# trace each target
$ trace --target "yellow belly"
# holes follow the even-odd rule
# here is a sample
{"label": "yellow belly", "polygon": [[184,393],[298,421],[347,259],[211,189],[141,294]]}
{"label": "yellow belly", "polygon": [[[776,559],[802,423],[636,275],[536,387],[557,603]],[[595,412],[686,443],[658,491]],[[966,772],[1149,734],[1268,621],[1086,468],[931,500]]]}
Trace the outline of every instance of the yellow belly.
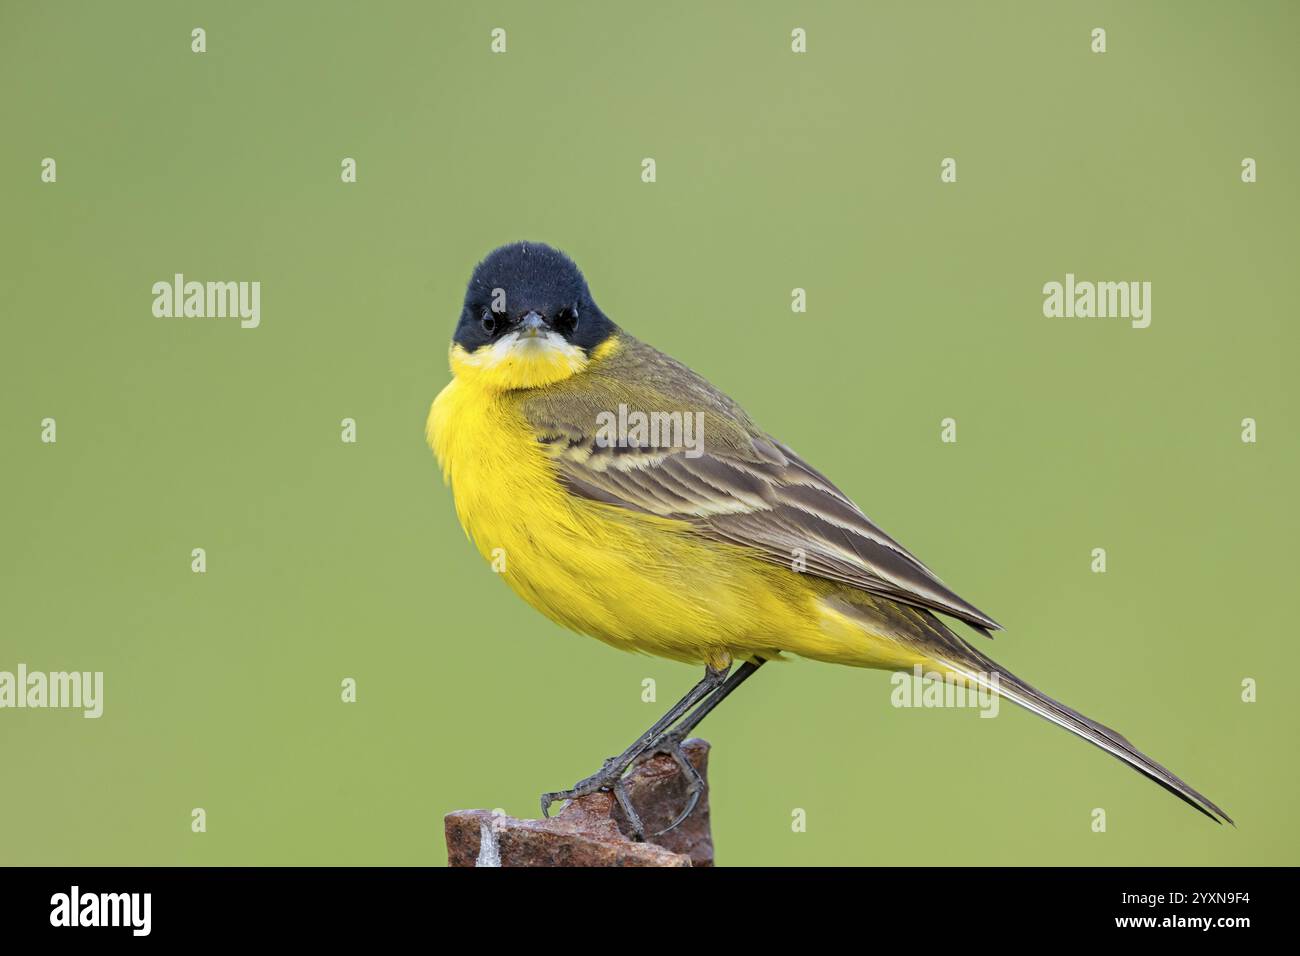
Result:
{"label": "yellow belly", "polygon": [[435,400],[428,421],[428,438],[452,488],[459,520],[476,547],[519,595],[557,623],[621,648],[688,662],[721,665],[756,654],[771,657],[783,650],[817,659],[874,667],[907,667],[925,659],[893,640],[869,634],[859,623],[828,607],[823,600],[841,588],[753,558],[739,548],[699,538],[686,524],[572,496],[557,481],[550,460],[506,394],[496,393],[455,380]]}

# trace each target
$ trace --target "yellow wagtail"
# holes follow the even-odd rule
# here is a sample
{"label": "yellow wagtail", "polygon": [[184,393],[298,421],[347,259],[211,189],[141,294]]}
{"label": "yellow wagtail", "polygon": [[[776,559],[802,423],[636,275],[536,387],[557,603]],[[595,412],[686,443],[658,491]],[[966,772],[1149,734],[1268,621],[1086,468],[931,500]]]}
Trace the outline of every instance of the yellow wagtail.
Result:
{"label": "yellow wagtail", "polygon": [[986,637],[1000,625],[948,588],[818,471],[756,425],[741,407],[685,366],[622,331],[598,308],[579,269],[565,254],[540,243],[515,243],[493,251],[473,271],[449,353],[453,379],[432,404],[426,434],[454,494],[458,519],[483,555],[505,554],[504,578],[520,596],[556,622],[614,646],[705,666],[705,678],[629,747],[568,791],[543,794],[542,807],[601,789],[613,791],[638,835],[642,825],[620,782],[630,764],[653,753],[671,754],[690,781],[690,800],[671,830],[693,810],[703,784],[679,749],[683,738],[705,715],[763,664],[785,652],[820,661],[893,670],[921,667],[1000,694],[1113,754],[1208,816],[1231,821],[1220,808],[1112,730],[1059,703],[1004,670],[944,624],[939,614],[963,622]]}

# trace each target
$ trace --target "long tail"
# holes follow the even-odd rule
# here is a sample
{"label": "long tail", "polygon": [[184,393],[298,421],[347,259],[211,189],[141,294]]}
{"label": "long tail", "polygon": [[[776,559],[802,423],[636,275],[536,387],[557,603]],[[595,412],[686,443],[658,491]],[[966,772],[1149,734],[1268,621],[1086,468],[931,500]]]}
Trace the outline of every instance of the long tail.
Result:
{"label": "long tail", "polygon": [[[1015,703],[1059,725],[1122,760],[1217,823],[1233,821],[1223,810],[1166,768],[1141,752],[1120,734],[1049,697],[1003,669],[968,644],[970,662],[942,661],[948,666],[980,686],[998,693]],[[995,687],[988,679],[995,674],[998,683]]]}

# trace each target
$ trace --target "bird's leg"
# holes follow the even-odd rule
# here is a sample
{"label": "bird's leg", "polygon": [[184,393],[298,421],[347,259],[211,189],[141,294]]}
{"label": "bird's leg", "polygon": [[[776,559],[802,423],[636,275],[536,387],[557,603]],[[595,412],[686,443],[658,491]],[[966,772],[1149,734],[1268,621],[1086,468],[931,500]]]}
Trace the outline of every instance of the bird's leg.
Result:
{"label": "bird's leg", "polygon": [[571,790],[542,794],[541,799],[542,816],[548,817],[551,804],[560,800],[569,800],[603,790],[611,790],[622,808],[637,839],[645,839],[640,819],[631,805],[622,783],[623,773],[646,749],[687,712],[712,692],[723,686],[729,668],[715,668],[707,665],[704,678],[662,717],[618,756],[607,758],[599,771],[579,782]]}
{"label": "bird's leg", "polygon": [[676,726],[664,731],[643,750],[642,757],[647,758],[661,753],[670,756],[677,764],[687,783],[687,805],[673,822],[654,835],[660,836],[676,828],[689,817],[697,805],[705,789],[705,782],[682,750],[682,743],[690,732],[724,699],[759,668],[765,662],[760,658],[745,662]]}
{"label": "bird's leg", "polygon": [[678,724],[670,729],[664,731],[645,748],[643,752],[647,757],[658,753],[670,753],[674,747],[678,747],[690,732],[724,699],[757,670],[765,661],[761,659],[745,662]]}

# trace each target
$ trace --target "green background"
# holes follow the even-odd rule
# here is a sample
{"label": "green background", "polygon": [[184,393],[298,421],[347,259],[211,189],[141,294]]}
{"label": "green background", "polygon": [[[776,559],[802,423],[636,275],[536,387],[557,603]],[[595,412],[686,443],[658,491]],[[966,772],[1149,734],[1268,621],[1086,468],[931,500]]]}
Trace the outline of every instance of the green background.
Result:
{"label": "green background", "polygon": [[[1224,807],[1240,825],[1217,827],[1110,757],[1008,703],[999,715],[891,708],[889,675],[800,661],[767,668],[701,727],[711,742],[715,839],[721,864],[1298,864],[1294,598],[1300,444],[1296,440],[1297,7],[1290,3],[528,3],[5,3],[0,18],[1,399],[0,669],[104,670],[105,717],[67,711],[0,711],[0,861],[18,864],[435,864],[443,861],[442,814],[480,806],[533,817],[539,791],[566,787],[626,744],[699,676],[691,667],[616,652],[557,628],[512,595],[465,541],[422,434],[428,405],[447,380],[446,347],[471,266],[494,245],[521,237],[570,251],[614,320],[703,373],[835,481],[959,592],[1005,624],[991,651],[1014,672],[1124,734]],[[1152,281],[1153,324],[1043,318],[1041,286],[1069,272],[1083,279]],[[150,285],[178,271],[195,280],[261,280],[262,324],[152,317]],[[507,28],[508,54],[489,53],[489,31]],[[58,444],[39,442],[43,417],[58,419]],[[939,442],[940,419],[958,420],[958,443]],[[340,703],[340,680],[357,678],[359,702]],[[342,157],[357,158],[358,183],[340,183]],[[808,314],[791,314],[792,288],[808,289]],[[358,420],[358,444],[340,442],[341,418]],[[1089,52],[1094,26],[1108,29],[1108,53]],[[1108,549],[1108,573],[1090,573],[1092,548]],[[958,183],[938,181],[945,156],[958,159]],[[208,573],[190,573],[193,547],[207,548]],[[640,182],[641,158],[657,159],[658,183]],[[1259,182],[1240,182],[1244,156],[1259,161]],[[808,30],[808,53],[789,51],[794,26]],[[1258,444],[1239,440],[1245,416],[1259,421]],[[190,53],[192,27],[206,28],[208,52]],[[45,156],[58,160],[58,183],[39,182]],[[207,810],[208,833],[191,833],[191,808]],[[1090,831],[1092,808],[1108,811],[1108,833]],[[1258,680],[1258,702],[1241,702],[1242,679]],[[658,681],[658,704],[640,700],[645,677]],[[791,832],[792,809],[807,811],[807,833]]]}

